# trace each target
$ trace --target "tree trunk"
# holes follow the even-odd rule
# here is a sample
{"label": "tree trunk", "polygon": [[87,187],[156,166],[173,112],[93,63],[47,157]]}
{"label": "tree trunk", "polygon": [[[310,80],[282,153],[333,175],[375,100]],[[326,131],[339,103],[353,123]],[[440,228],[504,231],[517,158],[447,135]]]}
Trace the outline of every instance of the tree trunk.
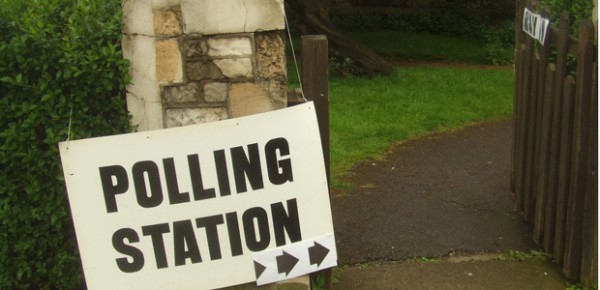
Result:
{"label": "tree trunk", "polygon": [[389,75],[392,71],[392,66],[386,62],[383,58],[367,47],[347,37],[329,21],[327,5],[327,1],[323,0],[284,0],[288,7],[288,11],[294,13],[301,24],[299,28],[302,33],[307,34],[323,34],[328,38],[330,55],[346,59],[347,58],[351,59],[356,67],[358,74],[370,76],[377,75]]}

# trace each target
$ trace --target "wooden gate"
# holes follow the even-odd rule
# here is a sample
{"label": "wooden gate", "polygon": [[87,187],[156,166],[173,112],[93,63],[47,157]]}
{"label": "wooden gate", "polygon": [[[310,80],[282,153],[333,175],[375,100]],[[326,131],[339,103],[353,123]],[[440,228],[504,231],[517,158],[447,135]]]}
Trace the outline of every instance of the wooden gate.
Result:
{"label": "wooden gate", "polygon": [[516,75],[514,112],[515,128],[511,186],[517,197],[516,207],[523,212],[525,220],[533,224],[534,240],[560,264],[567,278],[581,281],[584,286],[597,286],[598,204],[597,171],[598,134],[597,49],[594,43],[594,24],[588,20],[581,22],[577,37],[571,36],[569,14],[562,14],[557,28],[551,26],[548,31],[543,45],[523,32],[521,25],[525,6],[517,9],[517,34],[515,68]]}

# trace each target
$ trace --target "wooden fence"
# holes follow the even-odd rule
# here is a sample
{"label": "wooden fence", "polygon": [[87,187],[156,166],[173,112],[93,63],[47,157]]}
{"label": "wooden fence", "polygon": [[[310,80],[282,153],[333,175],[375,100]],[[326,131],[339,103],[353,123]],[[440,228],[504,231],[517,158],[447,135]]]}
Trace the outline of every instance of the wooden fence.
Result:
{"label": "wooden fence", "polygon": [[569,34],[570,22],[568,14],[562,14],[557,28],[550,27],[543,45],[527,35],[520,28],[524,6],[517,9],[517,50],[515,64],[516,81],[514,110],[515,128],[511,186],[517,197],[516,207],[523,212],[524,219],[533,224],[533,239],[547,252],[551,254],[562,269],[567,278],[581,281],[584,286],[597,286],[598,226],[598,189],[597,185],[598,119],[597,48],[594,43],[594,27],[592,21],[584,21],[580,24],[577,39]]}

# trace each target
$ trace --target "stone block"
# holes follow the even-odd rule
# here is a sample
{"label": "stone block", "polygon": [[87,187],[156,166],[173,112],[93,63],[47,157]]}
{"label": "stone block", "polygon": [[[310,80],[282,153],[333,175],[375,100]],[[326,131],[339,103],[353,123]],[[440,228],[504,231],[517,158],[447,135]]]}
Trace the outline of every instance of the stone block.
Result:
{"label": "stone block", "polygon": [[208,55],[212,57],[231,56],[248,56],[252,55],[252,45],[250,37],[216,37],[208,39]]}
{"label": "stone block", "polygon": [[268,80],[264,80],[256,83],[264,90],[265,90],[271,99],[273,105],[275,109],[283,108],[287,107],[287,83],[277,80],[272,79]]}
{"label": "stone block", "polygon": [[201,57],[207,55],[208,55],[208,47],[206,41],[206,39],[200,38],[189,38],[184,41],[184,52],[186,57],[189,58],[194,58]]}
{"label": "stone block", "polygon": [[151,1],[143,0],[122,0],[123,10],[123,33],[133,35],[133,34],[149,36],[154,36],[154,31],[153,26],[149,24],[153,22],[153,10]]}
{"label": "stone block", "polygon": [[192,82],[184,85],[165,87],[163,89],[163,94],[164,102],[170,104],[182,103],[193,102],[197,102],[201,100],[203,90],[201,84],[197,82]]}
{"label": "stone block", "polygon": [[272,32],[257,33],[255,37],[256,47],[257,73],[259,78],[264,79],[275,79],[286,82],[287,75],[285,50],[285,46],[282,33],[277,31],[270,31]]}
{"label": "stone block", "polygon": [[210,83],[204,86],[204,97],[205,101],[210,103],[219,102],[224,102],[227,100],[228,96],[228,83],[214,82],[215,83]]}
{"label": "stone block", "polygon": [[155,41],[156,53],[156,77],[158,82],[162,84],[177,83],[181,83],[183,80],[182,58],[177,39],[170,39],[166,40],[159,40]]}
{"label": "stone block", "polygon": [[122,43],[123,47],[123,56],[130,61],[129,73],[134,77],[133,82],[126,87],[128,91],[146,100],[153,101],[160,101],[160,94],[158,86],[156,82],[155,51],[155,43],[154,39],[142,36],[132,36],[128,35],[123,37]]}
{"label": "stone block", "polygon": [[182,29],[178,14],[179,14],[179,10],[174,8],[168,9],[164,8],[162,9],[154,9],[154,27],[155,35],[166,36],[177,36],[182,34]]}
{"label": "stone block", "polygon": [[211,61],[193,61],[187,63],[186,68],[186,76],[191,80],[218,80],[223,79],[223,74],[220,68]]}
{"label": "stone block", "polygon": [[252,83],[239,83],[235,84],[231,84],[229,92],[229,108],[230,116],[234,118],[270,111],[275,109],[271,101],[269,94],[259,85]]}
{"label": "stone block", "polygon": [[181,9],[185,33],[195,33],[207,35],[248,32],[275,30],[281,30],[285,28],[283,13],[283,0],[268,1],[262,0],[207,0],[203,1],[191,0],[181,0]]}
{"label": "stone block", "polygon": [[214,64],[221,70],[224,76],[230,79],[234,79],[247,78],[245,79],[253,78],[254,75],[253,70],[252,60],[249,58],[234,58],[232,59],[217,59],[213,60]]}
{"label": "stone block", "polygon": [[127,97],[127,105],[128,109],[132,116],[131,124],[136,127],[136,131],[143,131],[154,130],[163,128],[163,108],[161,102],[153,102],[142,99],[128,92]]}
{"label": "stone block", "polygon": [[179,108],[167,109],[165,113],[166,117],[166,127],[168,128],[177,127],[195,124],[211,122],[216,121],[223,120],[228,118],[228,114],[226,108],[222,107],[217,108]]}

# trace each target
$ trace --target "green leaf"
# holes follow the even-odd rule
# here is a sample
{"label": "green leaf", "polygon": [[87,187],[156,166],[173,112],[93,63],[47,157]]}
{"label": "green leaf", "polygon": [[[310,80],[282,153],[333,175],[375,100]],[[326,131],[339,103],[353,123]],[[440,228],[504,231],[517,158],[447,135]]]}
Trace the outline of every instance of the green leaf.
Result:
{"label": "green leaf", "polygon": [[52,95],[48,94],[44,94],[41,99],[41,102],[45,102],[52,98]]}

